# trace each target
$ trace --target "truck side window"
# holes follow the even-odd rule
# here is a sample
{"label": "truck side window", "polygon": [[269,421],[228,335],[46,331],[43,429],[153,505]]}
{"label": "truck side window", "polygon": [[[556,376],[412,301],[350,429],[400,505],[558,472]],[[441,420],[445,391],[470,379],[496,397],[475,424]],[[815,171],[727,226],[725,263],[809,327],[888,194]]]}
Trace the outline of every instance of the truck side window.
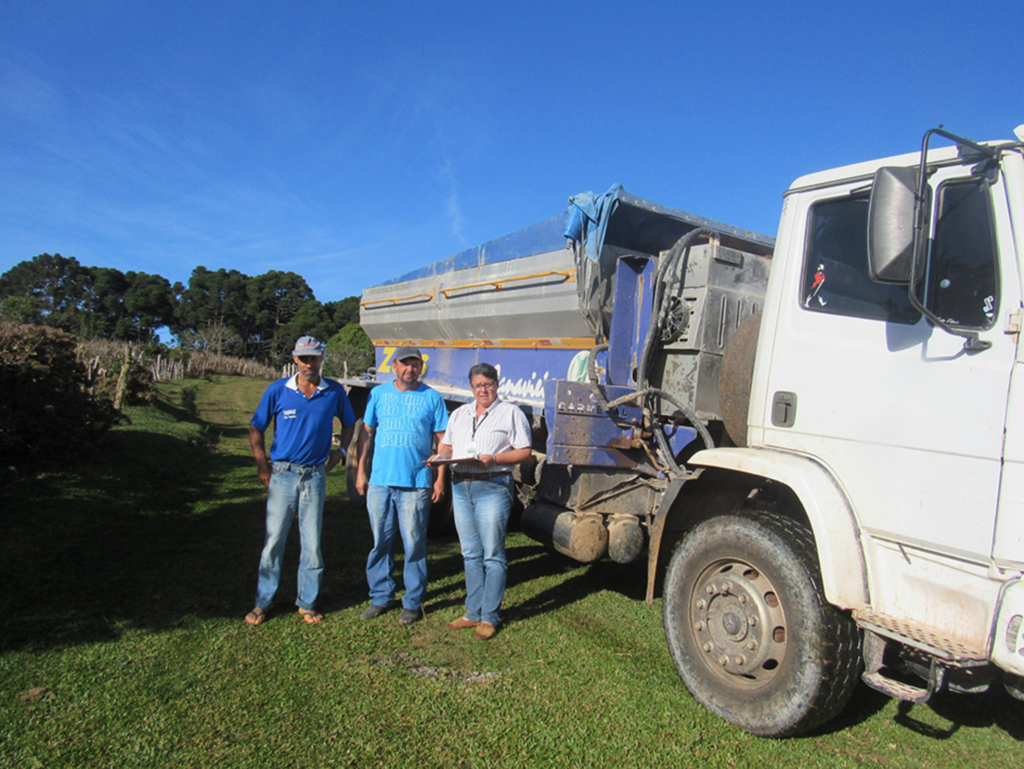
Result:
{"label": "truck side window", "polygon": [[949,324],[969,328],[990,328],[997,316],[997,285],[996,258],[988,186],[984,179],[972,179],[965,182],[950,182],[939,188],[936,225],[929,270],[926,278],[928,307]]}
{"label": "truck side window", "polygon": [[869,200],[867,196],[845,198],[816,204],[810,214],[801,299],[802,306],[811,311],[908,324],[916,323],[921,315],[910,305],[906,286],[882,283],[872,280],[868,272],[867,251],[867,221]]}

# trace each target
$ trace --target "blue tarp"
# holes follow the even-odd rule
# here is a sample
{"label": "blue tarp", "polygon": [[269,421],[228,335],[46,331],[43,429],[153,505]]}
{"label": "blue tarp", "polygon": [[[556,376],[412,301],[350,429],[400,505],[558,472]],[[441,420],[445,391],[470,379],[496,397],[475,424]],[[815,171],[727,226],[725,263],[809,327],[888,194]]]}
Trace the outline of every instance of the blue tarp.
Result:
{"label": "blue tarp", "polygon": [[564,233],[564,237],[578,243],[583,242],[585,256],[592,261],[598,261],[604,241],[608,225],[617,207],[620,197],[625,193],[621,184],[613,184],[606,193],[599,195],[589,192],[581,193],[570,198],[568,215]]}

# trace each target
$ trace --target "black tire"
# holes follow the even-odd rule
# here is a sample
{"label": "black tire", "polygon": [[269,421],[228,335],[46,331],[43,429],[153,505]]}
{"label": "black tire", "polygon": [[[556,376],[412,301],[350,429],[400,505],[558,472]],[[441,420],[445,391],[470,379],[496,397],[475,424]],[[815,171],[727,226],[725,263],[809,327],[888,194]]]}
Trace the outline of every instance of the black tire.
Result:
{"label": "black tire", "polygon": [[791,736],[823,724],[841,711],[858,683],[861,663],[860,634],[854,622],[825,600],[812,535],[805,526],[780,515],[737,513],[704,521],[686,536],[672,557],[665,579],[663,611],[669,650],[680,677],[694,697],[710,711],[754,735],[772,737]]}

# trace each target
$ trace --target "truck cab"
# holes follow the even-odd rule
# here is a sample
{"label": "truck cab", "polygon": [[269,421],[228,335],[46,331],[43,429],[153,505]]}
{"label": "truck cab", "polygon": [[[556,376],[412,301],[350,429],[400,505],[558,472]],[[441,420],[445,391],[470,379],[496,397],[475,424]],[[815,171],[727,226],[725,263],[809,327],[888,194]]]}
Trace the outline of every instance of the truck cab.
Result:
{"label": "truck cab", "polygon": [[[1024,252],[1024,162],[1019,144],[979,145],[964,140],[951,147],[834,169],[797,179],[786,194],[756,351],[744,448],[720,448],[695,454],[691,465],[748,478],[752,492],[779,500],[785,515],[805,520],[814,542],[825,599],[851,617],[862,633],[866,682],[890,695],[921,702],[943,685],[958,691],[982,691],[1001,669],[1008,691],[1023,698],[1024,638],[1021,634],[1024,515],[1022,351],[1019,343],[1022,299],[1020,254]],[[903,181],[902,197],[890,193],[893,173]],[[727,641],[704,653],[707,661],[720,654]],[[907,681],[900,672],[918,673],[924,683]],[[870,253],[869,245],[891,251],[888,257]],[[901,259],[902,271],[886,268]]]}

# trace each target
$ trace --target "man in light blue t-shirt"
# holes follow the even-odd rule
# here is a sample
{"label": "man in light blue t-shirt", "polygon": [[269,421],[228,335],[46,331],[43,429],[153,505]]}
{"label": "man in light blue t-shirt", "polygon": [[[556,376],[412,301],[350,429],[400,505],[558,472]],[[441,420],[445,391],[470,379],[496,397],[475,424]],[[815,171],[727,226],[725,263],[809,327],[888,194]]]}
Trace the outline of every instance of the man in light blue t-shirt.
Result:
{"label": "man in light blue t-shirt", "polygon": [[[371,604],[360,616],[364,619],[375,619],[395,605],[394,557],[396,526],[401,537],[405,553],[403,610],[399,618],[399,624],[408,625],[422,618],[422,602],[427,588],[426,530],[431,503],[442,499],[445,488],[445,468],[438,468],[436,477],[424,462],[433,452],[435,438],[439,441],[447,428],[448,414],[444,401],[437,392],[419,381],[423,368],[422,355],[416,347],[407,346],[397,349],[391,364],[396,377],[393,382],[380,385],[371,391],[363,419],[363,429],[359,436],[359,456],[356,490],[365,495],[374,541],[366,566]],[[372,473],[367,474],[367,450],[373,442]]]}

